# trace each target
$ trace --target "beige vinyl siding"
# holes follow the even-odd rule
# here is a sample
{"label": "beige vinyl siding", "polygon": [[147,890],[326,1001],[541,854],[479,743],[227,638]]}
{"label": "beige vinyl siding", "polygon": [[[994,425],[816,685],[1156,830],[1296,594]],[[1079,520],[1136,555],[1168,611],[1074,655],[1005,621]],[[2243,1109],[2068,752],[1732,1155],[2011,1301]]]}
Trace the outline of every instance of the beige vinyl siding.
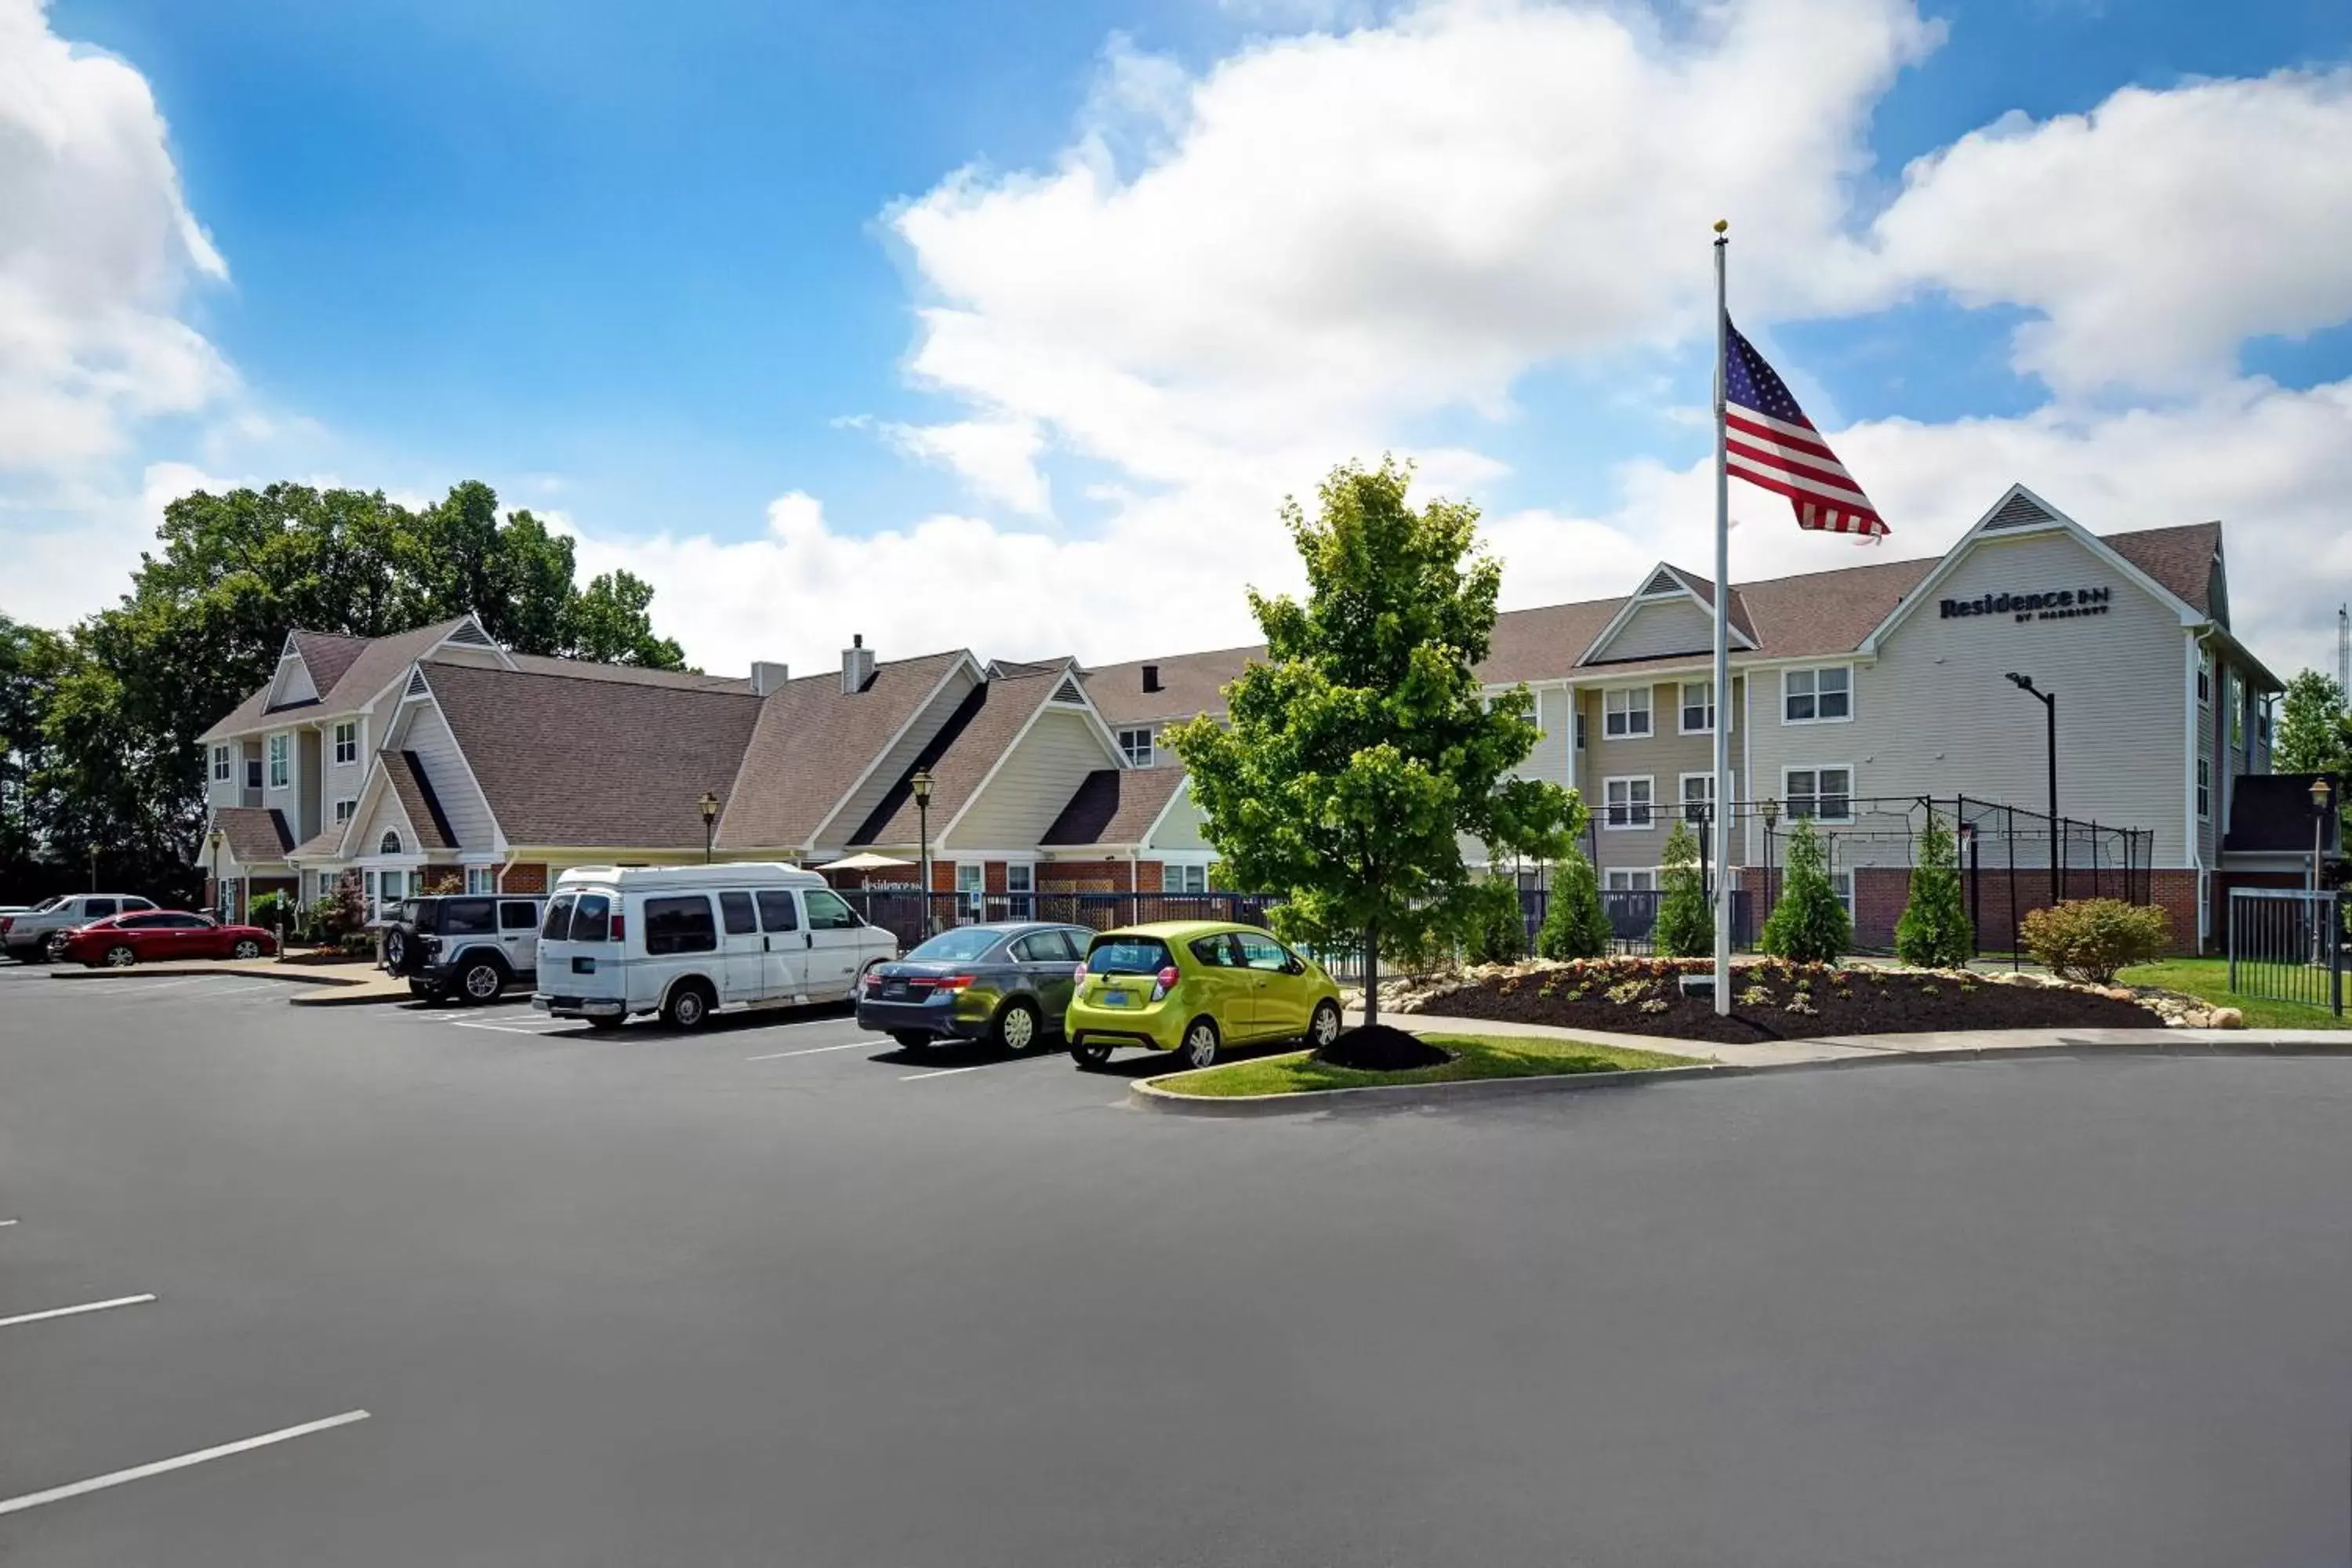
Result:
{"label": "beige vinyl siding", "polygon": [[[243,742],[233,739],[203,744],[201,757],[206,786],[205,796],[208,805],[215,807],[241,805]],[[215,780],[212,773],[215,745],[225,748],[229,760],[229,776],[224,780]]]}
{"label": "beige vinyl siding", "polygon": [[357,797],[364,785],[371,756],[367,721],[355,715],[342,721],[355,725],[354,737],[358,744],[357,761],[344,765],[333,763],[333,731],[338,721],[328,721],[320,726],[323,784],[319,799],[322,823],[332,823],[333,803],[338,799]]}
{"label": "beige vinyl siding", "polygon": [[[2217,657],[2211,668],[2209,700],[2197,709],[2197,754],[2208,765],[2208,813],[2196,820],[2200,858],[2209,868],[2216,864],[2219,839],[2222,829],[2224,751],[2221,739],[2227,734],[2227,684],[2225,669]],[[2064,760],[2062,754],[2062,798],[2063,802]]]}
{"label": "beige vinyl siding", "polygon": [[315,701],[320,697],[307,665],[298,655],[282,659],[273,676],[268,707],[281,708],[293,703]]}
{"label": "beige vinyl siding", "polygon": [[409,822],[398,795],[387,780],[371,809],[363,809],[360,833],[347,841],[350,858],[356,859],[378,857],[383,834],[388,830],[396,830],[401,836],[401,855],[420,856],[426,853],[413,825]]}
{"label": "beige vinyl siding", "polygon": [[1146,846],[1150,849],[1185,850],[1212,848],[1202,829],[1203,816],[1187,787],[1183,787],[1168,805],[1156,828],[1149,836]]}
{"label": "beige vinyl siding", "polygon": [[1711,651],[1713,645],[1713,618],[1708,612],[1686,596],[1644,603],[1633,612],[1622,628],[1594,654],[1595,661],[1616,661]]}
{"label": "beige vinyl siding", "polygon": [[[1707,773],[1713,768],[1713,739],[1710,733],[1679,733],[1680,675],[1653,684],[1653,735],[1611,738],[1602,733],[1603,700],[1600,688],[1580,694],[1586,706],[1588,743],[1581,769],[1581,796],[1592,815],[1599,868],[1654,868],[1662,863],[1664,845],[1680,811],[1681,774]],[[1647,774],[1653,781],[1653,824],[1648,829],[1612,828],[1606,825],[1606,779]],[[1735,800],[1745,795],[1739,765],[1741,752],[1734,729],[1732,792]],[[1733,700],[1737,704],[1742,677],[1734,676]]]}
{"label": "beige vinyl siding", "polygon": [[1002,849],[1034,847],[1090,772],[1118,764],[1118,758],[1106,746],[1083,711],[1048,704],[1012,749],[942,841],[944,848]]}
{"label": "beige vinyl siding", "polygon": [[[905,775],[916,758],[976,684],[969,666],[958,665],[927,708],[919,712],[880,763],[832,816],[829,825],[819,825],[826,844],[838,844],[869,818],[894,784]],[[932,819],[935,828],[940,825],[935,806]]]}
{"label": "beige vinyl siding", "polygon": [[[300,749],[297,742],[297,731],[290,728],[268,732],[260,741],[260,752],[263,761],[263,788],[259,804],[265,807],[278,809],[283,812],[289,826],[298,820],[297,794],[300,778]],[[287,784],[283,787],[272,787],[272,774],[269,763],[272,737],[284,736],[287,762]]]}
{"label": "beige vinyl siding", "polygon": [[288,813],[288,821],[296,843],[305,842],[319,831],[321,805],[322,765],[325,753],[320,731],[307,728],[298,733],[296,744],[297,778],[295,795],[299,809]]}
{"label": "beige vinyl siding", "polygon": [[466,848],[488,848],[494,844],[494,832],[490,814],[438,707],[428,702],[410,707],[394,749],[415,752],[458,847]]}
{"label": "beige vinyl siding", "polygon": [[[1875,662],[1854,662],[1851,721],[1790,725],[1783,722],[1780,682],[1772,669],[1758,670],[1750,747],[1755,777],[1774,795],[1787,767],[1852,764],[1857,797],[1968,796],[2041,811],[2046,797],[2043,708],[2004,679],[2007,670],[2029,674],[2058,698],[2061,811],[2071,817],[2156,830],[2156,865],[2184,865],[2184,632],[2176,613],[2063,533],[1987,537],[1889,634]],[[1938,601],[1990,595],[2105,586],[2112,591],[2105,616],[2020,623],[2005,614],[1943,619]],[[1841,844],[1840,865],[1868,864],[1871,852],[1858,836]]]}

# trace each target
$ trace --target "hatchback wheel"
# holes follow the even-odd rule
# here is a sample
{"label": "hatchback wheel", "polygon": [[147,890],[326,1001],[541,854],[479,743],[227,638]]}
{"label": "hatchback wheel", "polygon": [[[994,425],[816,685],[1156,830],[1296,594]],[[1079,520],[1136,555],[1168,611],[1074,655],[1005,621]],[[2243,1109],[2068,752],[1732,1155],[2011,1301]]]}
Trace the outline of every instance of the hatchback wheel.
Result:
{"label": "hatchback wheel", "polygon": [[1318,1005],[1312,1016],[1307,1037],[1311,1046],[1318,1050],[1327,1048],[1337,1039],[1341,1025],[1341,1016],[1338,1005],[1328,1000]]}
{"label": "hatchback wheel", "polygon": [[495,1000],[504,986],[504,977],[497,965],[486,960],[478,960],[467,966],[461,974],[460,984],[463,994],[469,1002],[485,1003]]}
{"label": "hatchback wheel", "polygon": [[241,960],[248,960],[259,957],[261,951],[258,942],[254,939],[247,938],[238,940],[233,946],[233,957]]}
{"label": "hatchback wheel", "polygon": [[1193,1021],[1188,1028],[1181,1053],[1192,1068],[1204,1068],[1213,1065],[1217,1058],[1219,1046],[1219,1035],[1214,1022],[1205,1017]]}
{"label": "hatchback wheel", "polygon": [[1097,1040],[1082,1040],[1072,1044],[1070,1053],[1080,1068],[1098,1068],[1110,1061],[1113,1048],[1108,1042]]}
{"label": "hatchback wheel", "polygon": [[999,1015],[994,1026],[995,1043],[1002,1051],[1016,1054],[1025,1051],[1035,1042],[1039,1028],[1037,1011],[1027,1002],[1016,999],[1006,1005]]}
{"label": "hatchback wheel", "polygon": [[926,1049],[934,1042],[934,1037],[926,1031],[909,1030],[891,1031],[890,1038],[903,1050],[919,1051]]}
{"label": "hatchback wheel", "polygon": [[104,955],[106,966],[117,968],[126,968],[133,965],[137,961],[137,956],[133,949],[127,945],[118,944],[108,949]]}

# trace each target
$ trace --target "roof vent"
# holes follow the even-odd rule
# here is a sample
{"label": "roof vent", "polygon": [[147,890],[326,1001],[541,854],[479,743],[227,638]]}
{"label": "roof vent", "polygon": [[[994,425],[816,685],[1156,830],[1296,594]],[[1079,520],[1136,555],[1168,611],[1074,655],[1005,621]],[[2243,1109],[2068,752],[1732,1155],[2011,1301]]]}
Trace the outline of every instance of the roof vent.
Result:
{"label": "roof vent", "polygon": [[2057,520],[2031,496],[2021,489],[2011,495],[1982,526],[1986,531],[2047,525]]}
{"label": "roof vent", "polygon": [[1656,572],[1641,591],[1642,596],[1668,594],[1676,594],[1684,591],[1683,586],[1677,578],[1668,570],[1662,568]]}
{"label": "roof vent", "polygon": [[1076,681],[1066,679],[1054,693],[1051,700],[1059,703],[1083,706],[1086,700]]}
{"label": "roof vent", "polygon": [[412,668],[412,673],[404,692],[405,696],[412,697],[426,695],[430,690],[421,666]]}
{"label": "roof vent", "polygon": [[445,640],[451,643],[485,647],[495,647],[496,644],[470,616],[453,629]]}
{"label": "roof vent", "polygon": [[783,687],[789,681],[789,668],[786,663],[762,660],[752,662],[750,678],[752,695],[763,697]]}
{"label": "roof vent", "polygon": [[1155,663],[1148,663],[1141,666],[1141,689],[1147,693],[1155,693],[1163,689],[1160,675],[1160,666]]}
{"label": "roof vent", "polygon": [[871,681],[875,674],[876,661],[873,653],[864,646],[862,634],[855,634],[851,647],[844,650],[842,656],[841,689],[844,694],[854,694],[863,690]]}

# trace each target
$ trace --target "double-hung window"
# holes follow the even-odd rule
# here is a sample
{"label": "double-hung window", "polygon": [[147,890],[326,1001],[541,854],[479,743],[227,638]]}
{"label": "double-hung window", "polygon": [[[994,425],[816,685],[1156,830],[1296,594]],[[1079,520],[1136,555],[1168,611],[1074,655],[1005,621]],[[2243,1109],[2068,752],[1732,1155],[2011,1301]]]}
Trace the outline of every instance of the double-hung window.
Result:
{"label": "double-hung window", "polygon": [[1684,734],[1711,733],[1716,723],[1717,710],[1712,680],[1680,683],[1680,732]]}
{"label": "double-hung window", "polygon": [[2197,673],[2197,697],[2200,705],[2210,705],[2211,700],[2213,668],[2212,656],[2209,653],[2200,653]]}
{"label": "double-hung window", "polygon": [[2209,820],[2210,816],[2211,763],[2209,758],[2201,756],[2197,759],[2195,800],[2197,816],[2200,820]]}
{"label": "double-hung window", "polygon": [[1608,778],[1604,782],[1605,826],[1613,829],[1647,828],[1652,826],[1653,780],[1650,776]]}
{"label": "double-hung window", "polygon": [[495,892],[495,868],[485,866],[470,866],[466,868],[466,892],[470,895],[488,895]]}
{"label": "double-hung window", "polygon": [[1712,773],[1683,773],[1680,778],[1681,802],[1685,820],[1695,826],[1710,821],[1714,795],[1715,777]]}
{"label": "double-hung window", "polygon": [[1604,695],[1604,735],[1610,738],[1646,736],[1652,733],[1652,691],[1648,686],[1607,691]]}
{"label": "double-hung window", "polygon": [[1826,822],[1847,822],[1853,820],[1853,770],[1847,766],[1788,769],[1784,774],[1784,790],[1788,814],[1791,818],[1809,817]]}
{"label": "double-hung window", "polygon": [[1578,751],[1585,750],[1587,743],[1587,715],[1580,709],[1574,713],[1573,734],[1573,746]]}
{"label": "double-hung window", "polygon": [[338,722],[334,725],[332,733],[333,761],[338,765],[354,764],[358,759],[358,743],[356,721]]}
{"label": "double-hung window", "polygon": [[1156,755],[1152,731],[1148,727],[1120,729],[1118,737],[1120,748],[1129,764],[1133,767],[1143,768],[1154,765]]}
{"label": "double-hung window", "polygon": [[291,766],[291,735],[278,732],[267,737],[268,787],[273,790],[281,790],[289,787]]}
{"label": "double-hung window", "polygon": [[956,886],[963,919],[976,921],[982,919],[984,887],[984,868],[982,864],[966,862],[957,866],[956,872]]}
{"label": "double-hung window", "polygon": [[1606,872],[1606,888],[1608,891],[1627,892],[1652,892],[1656,890],[1656,871],[1652,868],[1612,868]]}
{"label": "double-hung window", "polygon": [[1783,718],[1786,724],[1846,721],[1852,717],[1852,671],[1849,667],[1837,666],[1811,668],[1793,668],[1783,671]]}
{"label": "double-hung window", "polygon": [[211,779],[216,783],[228,782],[232,776],[230,751],[226,744],[214,745],[211,751]]}
{"label": "double-hung window", "polygon": [[334,822],[338,825],[347,823],[355,813],[357,800],[353,797],[338,798],[334,803]]}
{"label": "double-hung window", "polygon": [[1173,863],[1162,863],[1162,891],[1171,894],[1202,894],[1207,891],[1207,867],[1201,864],[1185,865]]}

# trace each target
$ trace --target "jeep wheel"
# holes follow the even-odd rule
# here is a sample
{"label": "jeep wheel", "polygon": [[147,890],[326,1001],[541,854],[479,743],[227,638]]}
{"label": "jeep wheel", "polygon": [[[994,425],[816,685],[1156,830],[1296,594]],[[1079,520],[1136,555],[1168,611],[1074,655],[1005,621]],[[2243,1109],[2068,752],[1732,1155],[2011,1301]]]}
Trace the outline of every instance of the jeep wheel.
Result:
{"label": "jeep wheel", "polygon": [[404,932],[395,929],[385,935],[383,946],[383,965],[394,973],[405,973],[409,942]]}
{"label": "jeep wheel", "polygon": [[467,962],[459,975],[458,989],[464,999],[472,1004],[482,1004],[496,1000],[504,985],[504,974],[498,964],[487,959],[475,959]]}

